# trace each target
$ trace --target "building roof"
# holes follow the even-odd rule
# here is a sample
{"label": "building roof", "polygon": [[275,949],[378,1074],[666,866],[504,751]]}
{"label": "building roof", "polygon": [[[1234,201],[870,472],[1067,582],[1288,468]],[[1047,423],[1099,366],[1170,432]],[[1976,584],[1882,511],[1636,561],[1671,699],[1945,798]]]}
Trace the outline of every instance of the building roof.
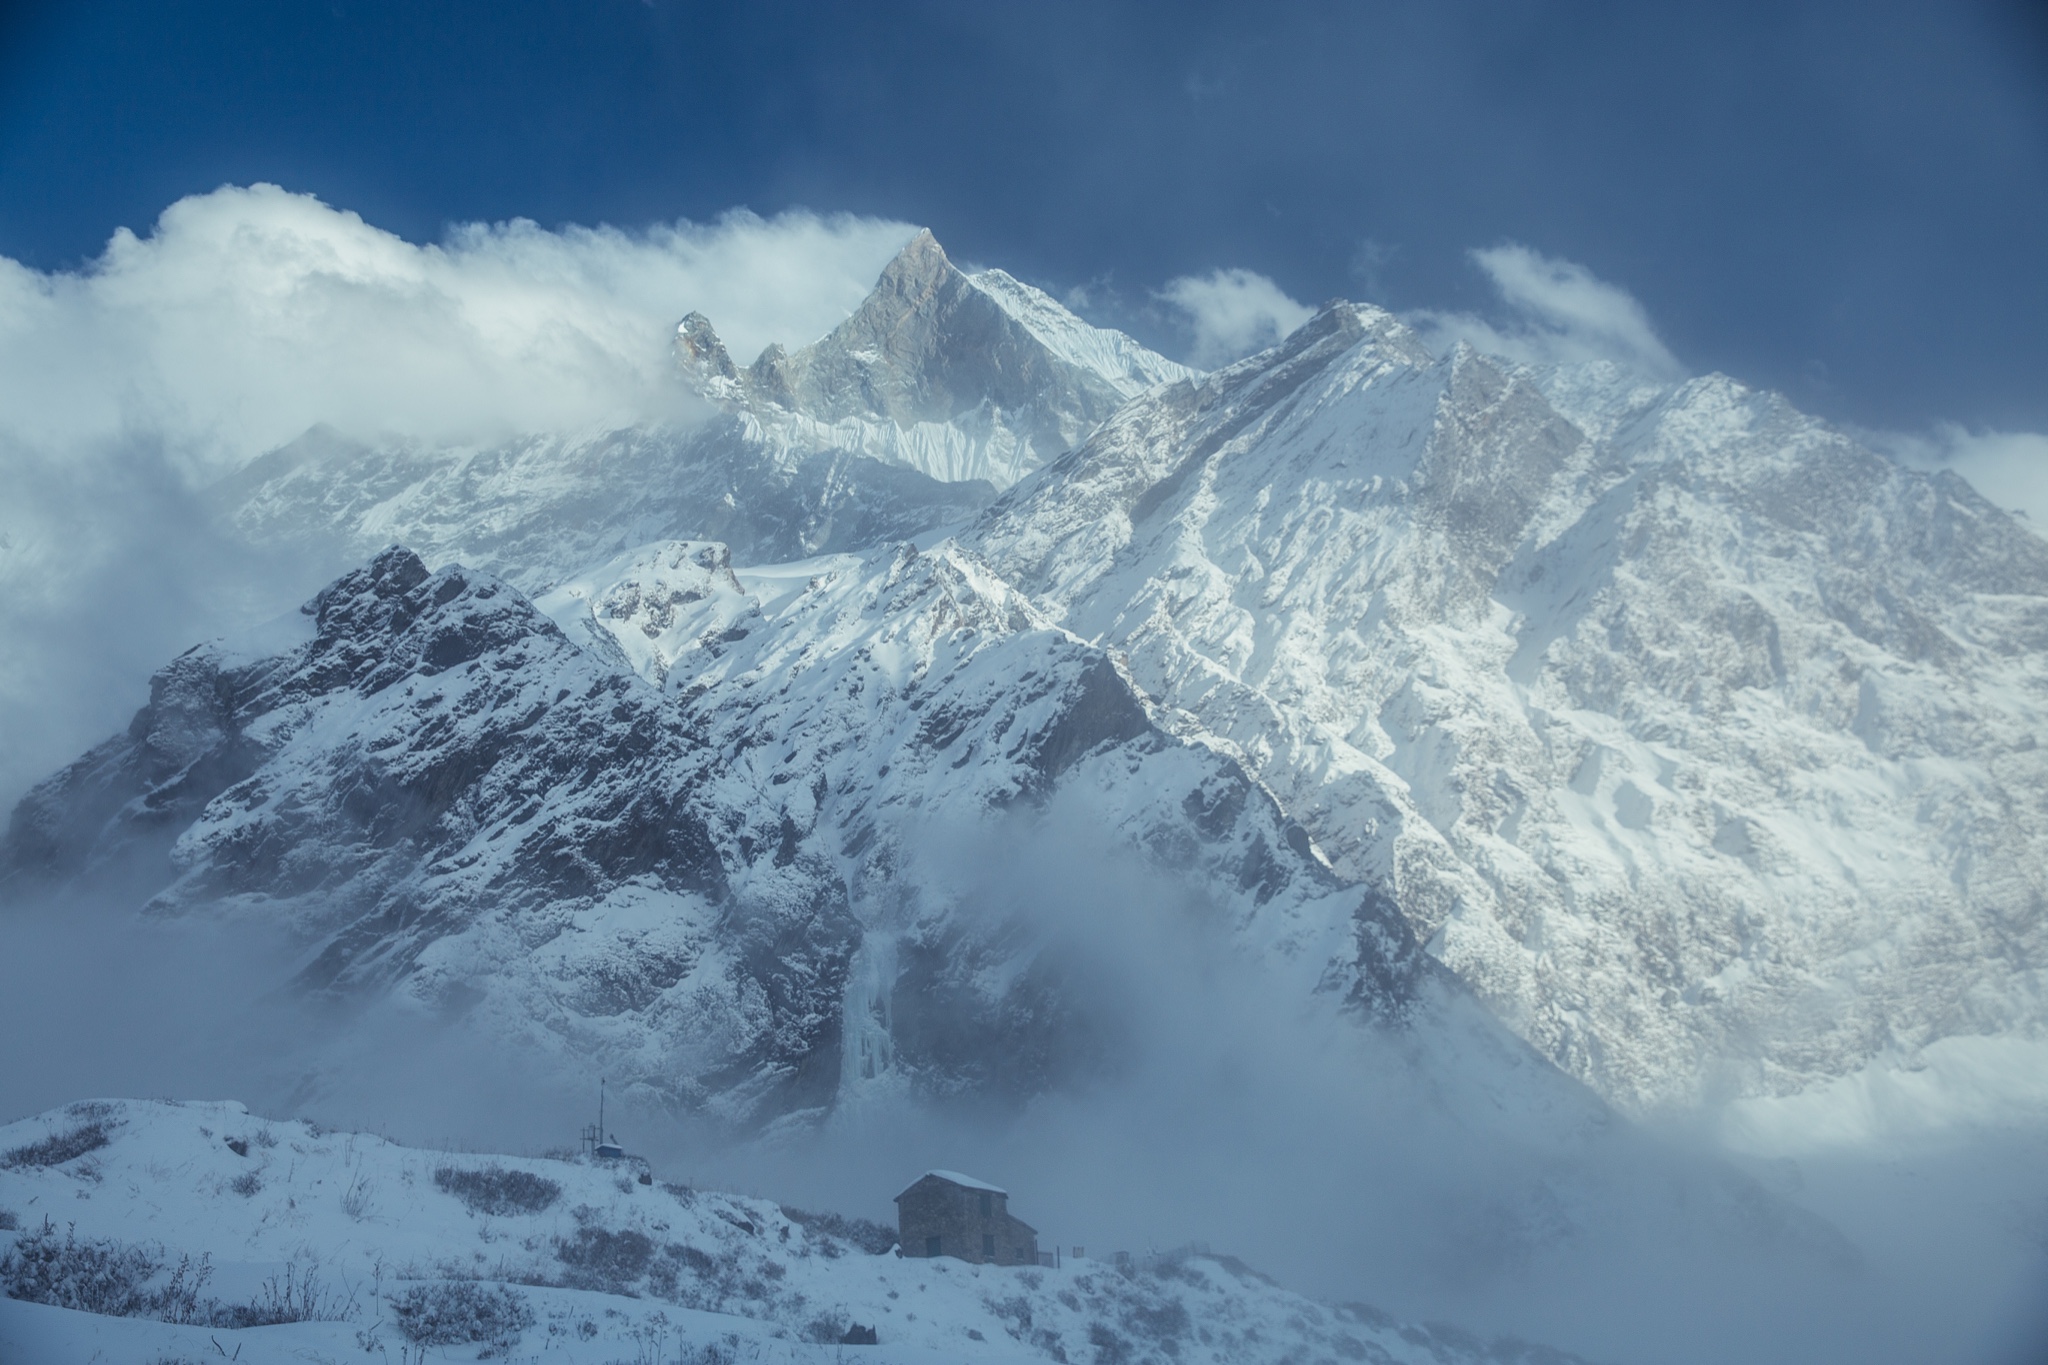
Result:
{"label": "building roof", "polygon": [[899,1200],[919,1183],[926,1179],[934,1178],[969,1189],[1007,1196],[1007,1191],[994,1185],[960,1173],[944,1170],[930,1170],[909,1186],[895,1198]]}

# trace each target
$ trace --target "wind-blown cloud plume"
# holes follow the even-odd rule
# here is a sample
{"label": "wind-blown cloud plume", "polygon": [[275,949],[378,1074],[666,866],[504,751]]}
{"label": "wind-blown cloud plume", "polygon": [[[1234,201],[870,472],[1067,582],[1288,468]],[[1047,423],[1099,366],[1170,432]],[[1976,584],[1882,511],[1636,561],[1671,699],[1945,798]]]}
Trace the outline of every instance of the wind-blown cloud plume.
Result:
{"label": "wind-blown cloud plume", "polygon": [[711,316],[743,362],[772,340],[798,346],[825,333],[856,306],[913,229],[907,224],[845,216],[730,214],[709,225],[680,223],[639,233],[572,227],[552,232],[527,221],[455,227],[441,244],[415,245],[310,197],[260,184],[187,198],[169,207],[146,237],[118,230],[103,254],[78,272],[42,273],[0,257],[0,610],[0,805],[10,805],[25,784],[126,720],[151,669],[196,640],[293,605],[319,584],[289,564],[264,561],[210,531],[200,491],[208,481],[322,423],[361,438],[453,443],[689,414],[691,400],[670,379],[669,342],[676,320],[694,308]]}
{"label": "wind-blown cloud plume", "polygon": [[2034,531],[2048,536],[2048,434],[1989,430],[1974,431],[1955,423],[1942,423],[1926,435],[1886,432],[1863,433],[1869,443],[1921,468],[1946,468],[1962,476],[1995,505],[2022,513]]}
{"label": "wind-blown cloud plume", "polygon": [[1545,256],[1519,243],[1472,251],[1472,259],[1491,281],[1512,316],[1502,325],[1469,313],[1417,311],[1406,318],[1438,350],[1462,340],[1487,353],[1535,365],[1610,361],[1657,380],[1682,377],[1684,368],[1663,344],[1641,303],[1621,287],[1600,279],[1581,264]]}
{"label": "wind-blown cloud plume", "polygon": [[1162,299],[1183,313],[1194,334],[1190,362],[1205,369],[1232,362],[1276,343],[1312,317],[1313,310],[1291,298],[1269,277],[1244,269],[1219,269],[1206,276],[1186,276],[1173,279],[1159,292]]}
{"label": "wind-blown cloud plume", "polygon": [[118,230],[103,255],[78,274],[43,274],[0,259],[0,424],[21,441],[44,448],[147,431],[194,471],[232,466],[324,422],[350,432],[459,440],[498,432],[548,430],[664,410],[673,400],[664,381],[669,331],[685,311],[705,311],[744,361],[771,340],[800,345],[823,333],[860,303],[880,269],[914,229],[904,224],[848,217],[730,215],[711,225],[678,224],[635,235],[607,228],[548,231],[528,221],[456,227],[442,244],[415,245],[310,197],[259,184],[184,199],[167,209],[148,238]]}

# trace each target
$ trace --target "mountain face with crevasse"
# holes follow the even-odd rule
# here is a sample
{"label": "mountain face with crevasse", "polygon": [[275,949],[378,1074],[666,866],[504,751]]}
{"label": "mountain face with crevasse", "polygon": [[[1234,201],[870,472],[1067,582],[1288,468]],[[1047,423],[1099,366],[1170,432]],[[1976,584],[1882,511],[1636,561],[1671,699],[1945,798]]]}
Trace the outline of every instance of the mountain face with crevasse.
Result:
{"label": "mountain face with crevasse", "polygon": [[1577,1082],[1630,1111],[1727,1094],[1791,1094],[1946,1037],[2025,1034],[2041,1026],[2048,825],[2048,546],[1953,476],[1917,473],[1724,376],[1653,385],[1606,365],[1532,369],[1461,349],[1438,356],[1389,313],[1334,303],[1276,348],[1208,376],[1185,371],[997,271],[961,272],[921,234],[848,321],[815,345],[738,365],[698,314],[677,330],[677,386],[703,409],[695,419],[472,449],[373,448],[315,430],[213,490],[221,516],[253,541],[316,541],[355,563],[292,619],[168,663],[135,723],[35,789],[13,813],[3,859],[13,887],[120,888],[147,915],[260,918],[304,946],[292,990],[461,1021],[603,1066],[674,1106],[750,1129],[898,1096],[1025,1098],[1114,1068],[1118,1024],[1083,952],[1024,891],[1049,862],[1107,858],[1261,972],[1276,1009],[1340,1018],[1582,1119],[1599,1111]]}

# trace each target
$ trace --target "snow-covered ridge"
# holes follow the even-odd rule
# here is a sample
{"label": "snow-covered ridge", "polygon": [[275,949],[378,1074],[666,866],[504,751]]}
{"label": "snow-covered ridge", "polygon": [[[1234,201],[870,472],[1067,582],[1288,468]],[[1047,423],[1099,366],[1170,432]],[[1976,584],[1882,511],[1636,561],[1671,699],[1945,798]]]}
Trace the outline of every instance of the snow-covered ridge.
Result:
{"label": "snow-covered ridge", "polygon": [[715,539],[731,546],[744,562],[774,562],[892,542],[967,519],[994,495],[987,482],[941,482],[895,457],[896,445],[930,438],[933,466],[949,468],[955,452],[981,449],[965,430],[899,432],[868,423],[787,442],[741,411],[702,419],[561,435],[540,433],[481,448],[363,444],[320,429],[257,461],[213,489],[209,495],[232,534],[262,547],[283,548],[337,575],[393,542],[407,543],[437,568],[455,562],[497,573],[527,590],[546,590],[577,571],[634,547],[664,538]]}
{"label": "snow-covered ridge", "polygon": [[436,567],[457,561],[541,591],[612,555],[661,539],[718,540],[748,564],[869,548],[967,520],[997,493],[1081,440],[1126,399],[1156,384],[1194,375],[1119,333],[1091,327],[1049,297],[995,270],[965,276],[926,232],[905,247],[865,304],[836,331],[791,355],[773,346],[744,370],[731,360],[710,319],[691,313],[675,333],[678,411],[673,417],[570,432],[536,432],[473,447],[362,442],[319,427],[222,481],[210,496],[230,531],[261,546],[286,547],[337,574],[393,542],[406,543]]}
{"label": "snow-covered ridge", "polygon": [[1692,1102],[1710,1091],[1787,1094],[1946,1036],[2031,1031],[2042,1026],[2048,762],[2034,739],[2048,721],[2048,547],[1954,478],[1907,471],[1789,407],[1719,375],[1661,388],[1598,365],[1548,372],[1498,364],[1466,348],[1435,358],[1387,314],[1345,306],[1328,309],[1281,346],[1193,385],[1135,399],[1082,448],[998,501],[962,539],[1052,618],[1123,653],[1139,686],[1231,743],[1344,874],[1390,886],[1420,937],[1546,1055],[1629,1107]]}
{"label": "snow-covered ridge", "polygon": [[[678,329],[676,349],[680,373],[712,400],[752,415],[777,442],[796,449],[850,431],[857,448],[946,480],[979,479],[1003,487],[1076,444],[1125,400],[1161,383],[1190,379],[1197,373],[1155,354],[1122,333],[1090,326],[1045,294],[997,270],[966,274],[956,267],[929,232],[920,232],[886,268],[869,298],[831,334],[791,354],[774,345],[743,370],[730,359],[710,319],[693,314]],[[875,428],[924,433],[916,439],[892,441]],[[956,427],[967,447],[938,433]]]}
{"label": "snow-covered ridge", "polygon": [[[265,1302],[266,1282],[311,1286],[319,1317],[261,1327],[182,1325],[0,1297],[0,1358],[43,1365],[223,1355],[254,1365],[409,1349],[407,1304],[464,1284],[510,1296],[516,1306],[510,1354],[585,1365],[628,1359],[758,1360],[798,1365],[845,1360],[849,1327],[873,1327],[877,1343],[859,1356],[881,1363],[1121,1360],[1229,1365],[1257,1358],[1348,1359],[1419,1365],[1576,1359],[1537,1347],[1404,1324],[1357,1304],[1333,1308],[1291,1292],[1226,1256],[1180,1253],[1125,1272],[1096,1259],[1031,1270],[902,1257],[847,1240],[848,1225],[750,1198],[670,1184],[640,1163],[506,1157],[409,1149],[374,1136],[260,1119],[236,1103],[111,1100],[81,1104],[0,1127],[0,1262],[49,1222],[79,1243],[116,1243],[210,1264],[202,1295],[228,1305]],[[440,1350],[461,1359],[501,1346],[459,1334]],[[53,1136],[85,1151],[46,1163]]]}
{"label": "snow-covered ridge", "polygon": [[1161,383],[1198,378],[1200,372],[1152,352],[1121,331],[1091,326],[1044,292],[994,267],[968,273],[967,280],[1030,330],[1054,355],[1074,366],[1099,373],[1130,396]]}

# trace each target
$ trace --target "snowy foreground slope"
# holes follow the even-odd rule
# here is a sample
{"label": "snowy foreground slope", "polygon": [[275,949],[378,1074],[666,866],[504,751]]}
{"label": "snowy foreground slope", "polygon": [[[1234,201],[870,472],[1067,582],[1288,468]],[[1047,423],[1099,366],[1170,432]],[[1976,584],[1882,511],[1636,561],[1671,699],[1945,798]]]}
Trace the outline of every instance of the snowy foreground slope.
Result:
{"label": "snowy foreground slope", "polygon": [[[79,1104],[0,1129],[0,1266],[15,1293],[31,1279],[22,1257],[69,1238],[75,1252],[59,1271],[83,1267],[77,1248],[142,1251],[138,1285],[161,1290],[186,1257],[185,1292],[142,1311],[185,1319],[175,1323],[0,1297],[0,1359],[44,1365],[237,1359],[247,1365],[360,1358],[431,1359],[497,1358],[597,1365],[608,1362],[972,1362],[976,1361],[1377,1362],[1386,1365],[1566,1364],[1577,1357],[1512,1341],[1484,1342],[1454,1330],[1400,1324],[1364,1305],[1326,1306],[1290,1292],[1228,1257],[1192,1252],[1150,1258],[1126,1272],[1097,1259],[1032,1270],[896,1257],[876,1229],[789,1211],[764,1200],[637,1180],[642,1165],[423,1152],[373,1137],[251,1117],[240,1104],[112,1101]],[[41,1298],[108,1303],[122,1277],[103,1269],[96,1283],[75,1273],[41,1276]],[[854,1324],[875,1329],[876,1345],[839,1345]],[[433,1309],[484,1303],[486,1312],[443,1314],[437,1340]]]}

